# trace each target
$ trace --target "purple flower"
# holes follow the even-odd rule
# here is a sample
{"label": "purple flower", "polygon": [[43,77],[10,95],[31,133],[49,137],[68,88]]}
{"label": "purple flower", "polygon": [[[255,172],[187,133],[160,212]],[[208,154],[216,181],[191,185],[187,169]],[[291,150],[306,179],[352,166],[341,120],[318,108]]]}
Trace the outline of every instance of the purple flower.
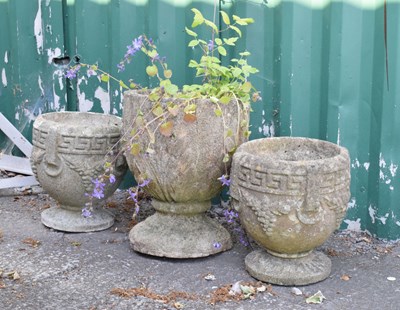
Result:
{"label": "purple flower", "polygon": [[119,72],[121,72],[125,70],[125,64],[122,62],[121,62],[117,65],[118,71]]}
{"label": "purple flower", "polygon": [[156,54],[155,56],[151,58],[152,63],[153,62],[157,60],[160,61],[160,57],[159,54]]}
{"label": "purple flower", "polygon": [[216,243],[213,243],[214,248],[218,249],[221,248],[222,245],[218,242],[214,242]]}
{"label": "purple flower", "polygon": [[143,44],[142,40],[142,36],[138,36],[140,37],[134,39],[132,43],[133,48],[137,51],[140,50]]}
{"label": "purple flower", "polygon": [[103,190],[105,186],[105,183],[102,182],[96,178],[97,179],[92,179],[92,183],[95,185],[95,189],[99,189]]}
{"label": "purple flower", "polygon": [[212,51],[214,48],[214,41],[213,40],[209,40],[208,44],[207,45],[209,51]]}
{"label": "purple flower", "polygon": [[116,182],[116,178],[115,175],[111,174],[110,174],[109,178],[109,182],[111,183],[115,183]]}
{"label": "purple flower", "polygon": [[65,77],[69,79],[73,79],[76,78],[77,74],[77,73],[81,67],[80,65],[77,65],[73,67],[66,71],[65,76]]}
{"label": "purple flower", "polygon": [[140,206],[138,205],[136,205],[135,209],[135,213],[137,216],[140,210]]}
{"label": "purple flower", "polygon": [[99,188],[96,188],[93,190],[92,197],[99,199],[100,199],[104,198],[104,194],[103,190]]}
{"label": "purple flower", "polygon": [[230,223],[234,222],[234,219],[238,218],[238,214],[237,212],[233,210],[229,211],[230,210],[225,210],[224,213],[224,215],[228,223]]}
{"label": "purple flower", "polygon": [[137,185],[141,188],[142,188],[148,185],[151,181],[152,180],[146,179],[141,183]]}
{"label": "purple flower", "polygon": [[137,192],[135,191],[131,191],[133,190],[129,189],[128,192],[132,200],[136,203],[138,202],[137,197]]}
{"label": "purple flower", "polygon": [[229,188],[231,180],[230,179],[225,176],[227,175],[223,175],[219,178],[218,179],[222,184],[224,186],[228,186]]}
{"label": "purple flower", "polygon": [[91,217],[92,215],[91,211],[89,209],[85,208],[83,209],[82,210],[82,216],[86,218]]}

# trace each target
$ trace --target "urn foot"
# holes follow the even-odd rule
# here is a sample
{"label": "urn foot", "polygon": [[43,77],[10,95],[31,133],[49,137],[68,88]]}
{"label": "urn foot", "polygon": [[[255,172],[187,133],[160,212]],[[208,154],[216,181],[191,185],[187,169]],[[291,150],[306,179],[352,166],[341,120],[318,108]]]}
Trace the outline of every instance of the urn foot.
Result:
{"label": "urn foot", "polygon": [[207,256],[228,250],[233,246],[229,232],[216,221],[203,214],[185,215],[156,212],[156,213],[137,225],[130,231],[129,238],[132,246],[134,250],[142,253],[160,257],[177,258],[194,258]]}
{"label": "urn foot", "polygon": [[88,232],[99,231],[104,230],[110,227],[114,224],[114,219],[113,215],[109,212],[103,209],[97,209],[93,211],[92,216],[87,218],[83,217],[81,213],[59,207],[54,207],[44,210],[41,214],[41,220],[44,225],[50,228],[57,230],[69,232]]}
{"label": "urn foot", "polygon": [[255,278],[264,282],[280,285],[291,286],[306,285],[318,282],[324,280],[330,275],[331,269],[331,260],[325,255],[318,251],[314,251],[305,256],[296,258],[283,258],[274,256],[263,250],[256,250],[246,256],[245,261],[246,270]]}

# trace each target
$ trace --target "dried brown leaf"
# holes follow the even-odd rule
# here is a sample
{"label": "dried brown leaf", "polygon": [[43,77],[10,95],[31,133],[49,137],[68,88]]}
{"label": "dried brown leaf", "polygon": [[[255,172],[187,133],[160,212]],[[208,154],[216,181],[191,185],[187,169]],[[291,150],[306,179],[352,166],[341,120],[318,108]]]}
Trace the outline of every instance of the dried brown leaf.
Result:
{"label": "dried brown leaf", "polygon": [[191,123],[195,122],[197,119],[196,115],[188,113],[187,113],[185,114],[184,115],[183,120],[186,122]]}
{"label": "dried brown leaf", "polygon": [[28,237],[21,241],[21,242],[26,244],[34,248],[37,248],[40,244],[41,242],[32,238]]}

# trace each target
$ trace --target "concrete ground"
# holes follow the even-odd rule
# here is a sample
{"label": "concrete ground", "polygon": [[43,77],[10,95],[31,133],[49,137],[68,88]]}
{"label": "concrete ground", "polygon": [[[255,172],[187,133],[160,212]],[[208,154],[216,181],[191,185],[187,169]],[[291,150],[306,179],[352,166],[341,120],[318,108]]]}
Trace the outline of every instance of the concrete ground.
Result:
{"label": "concrete ground", "polygon": [[[242,245],[234,233],[235,244],[233,249],[224,253],[202,259],[176,260],[141,255],[131,250],[127,236],[131,225],[129,221],[134,207],[127,201],[125,192],[118,192],[107,205],[115,213],[117,221],[111,229],[94,233],[65,233],[46,228],[40,221],[40,210],[56,205],[54,201],[44,193],[32,194],[27,190],[22,196],[0,196],[0,310],[33,309],[83,309],[87,310],[132,309],[307,309],[400,309],[400,243],[379,241],[361,233],[347,232],[336,232],[321,249],[332,259],[332,272],[329,278],[316,284],[295,288],[260,283],[248,275],[244,268],[244,258],[252,249]],[[228,290],[238,287],[237,282],[260,291],[245,298],[242,293],[231,297]],[[320,304],[307,304],[306,299],[319,291],[326,297]],[[233,230],[217,213],[213,213],[228,229]],[[142,210],[141,220],[152,211]]]}

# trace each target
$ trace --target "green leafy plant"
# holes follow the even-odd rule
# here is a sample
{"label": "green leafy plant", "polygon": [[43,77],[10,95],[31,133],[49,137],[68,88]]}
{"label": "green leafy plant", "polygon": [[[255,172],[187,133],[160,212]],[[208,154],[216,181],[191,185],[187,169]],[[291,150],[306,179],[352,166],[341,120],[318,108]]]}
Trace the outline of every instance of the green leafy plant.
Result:
{"label": "green leafy plant", "polygon": [[[173,135],[174,129],[174,118],[183,113],[184,122],[191,123],[196,121],[197,99],[206,98],[215,104],[214,112],[217,117],[225,118],[221,105],[234,104],[245,114],[251,109],[251,103],[261,100],[259,93],[249,81],[250,76],[259,71],[250,65],[247,59],[250,54],[247,50],[240,52],[236,58],[229,59],[227,48],[235,46],[242,36],[242,29],[255,21],[251,18],[242,18],[235,15],[229,16],[225,11],[219,11],[222,21],[220,30],[213,20],[206,19],[198,9],[193,8],[193,21],[190,27],[185,27],[186,34],[190,37],[188,47],[194,49],[200,49],[201,55],[199,59],[191,59],[187,66],[195,70],[195,77],[201,82],[197,84],[183,85],[180,89],[173,81],[173,72],[167,63],[165,57],[161,57],[153,40],[145,35],[141,35],[132,41],[118,67],[118,71],[124,71],[127,64],[131,63],[136,53],[143,53],[148,57],[149,63],[146,69],[146,73],[150,78],[158,81],[158,86],[150,90],[142,87],[134,82],[126,83],[99,68],[97,64],[91,64],[79,63],[69,68],[66,73],[67,78],[72,79],[76,77],[79,70],[86,69],[89,76],[96,76],[103,82],[115,81],[124,89],[137,89],[148,94],[148,99],[152,102],[151,119],[140,110],[135,119],[128,137],[124,137],[127,147],[124,151],[128,151],[133,155],[137,155],[142,152],[153,153],[153,145],[157,142],[155,137],[157,129],[163,136],[169,137]],[[102,190],[104,182],[113,180],[112,167],[111,163],[117,154],[112,154],[105,163],[106,173],[94,182],[95,186],[94,193],[88,195],[92,198],[102,198]],[[223,161],[227,164],[238,143],[240,131],[247,138],[250,134],[248,121],[244,120],[240,124],[241,130],[234,131],[230,128],[225,128],[224,136],[235,138],[236,145],[226,152]],[[130,190],[131,196],[137,203],[138,191],[148,184],[144,175],[138,187]],[[197,29],[204,26],[209,29],[211,34],[210,38],[201,38]],[[149,144],[144,148],[138,141],[138,137],[142,135],[148,135]],[[220,180],[223,185],[229,185],[228,168]],[[90,216],[90,201],[84,211],[84,216]],[[224,38],[221,34],[230,34]],[[182,99],[177,102],[173,99]]]}

